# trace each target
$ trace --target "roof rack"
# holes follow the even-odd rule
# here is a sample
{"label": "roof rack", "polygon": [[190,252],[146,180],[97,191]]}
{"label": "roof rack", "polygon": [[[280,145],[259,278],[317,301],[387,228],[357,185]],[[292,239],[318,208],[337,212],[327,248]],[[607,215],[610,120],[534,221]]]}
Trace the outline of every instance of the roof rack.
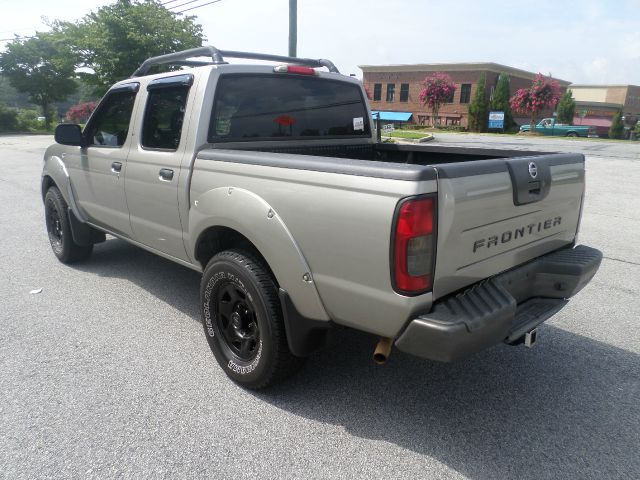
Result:
{"label": "roof rack", "polygon": [[[224,57],[261,60],[281,62],[312,67],[316,68],[325,67],[331,72],[340,73],[334,64],[330,60],[322,59],[312,59],[284,56],[257,53],[219,50],[211,45],[201,47],[149,58],[143,62],[137,70],[132,74],[131,78],[146,75],[151,67],[156,65],[167,64],[183,66],[197,66],[226,64]],[[188,60],[191,58],[203,56],[210,57],[211,61]]]}

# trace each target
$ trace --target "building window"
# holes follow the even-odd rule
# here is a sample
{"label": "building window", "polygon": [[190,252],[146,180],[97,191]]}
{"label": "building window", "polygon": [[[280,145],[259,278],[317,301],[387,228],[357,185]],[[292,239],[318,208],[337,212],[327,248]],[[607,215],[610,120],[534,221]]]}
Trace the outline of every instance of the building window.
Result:
{"label": "building window", "polygon": [[460,99],[460,103],[463,104],[470,103],[471,91],[471,84],[462,84],[461,87]]}
{"label": "building window", "polygon": [[374,84],[373,100],[376,101],[380,101],[381,99],[382,88],[382,84],[378,83]]}
{"label": "building window", "polygon": [[407,102],[409,98],[409,84],[407,83],[403,83],[402,85],[401,83],[400,98],[400,102]]}
{"label": "building window", "polygon": [[445,103],[453,103],[454,101],[455,90],[453,91],[452,91],[445,101]]}
{"label": "building window", "polygon": [[395,84],[389,83],[391,84],[387,84],[387,88],[386,101],[388,102],[392,102],[394,101],[395,93]]}

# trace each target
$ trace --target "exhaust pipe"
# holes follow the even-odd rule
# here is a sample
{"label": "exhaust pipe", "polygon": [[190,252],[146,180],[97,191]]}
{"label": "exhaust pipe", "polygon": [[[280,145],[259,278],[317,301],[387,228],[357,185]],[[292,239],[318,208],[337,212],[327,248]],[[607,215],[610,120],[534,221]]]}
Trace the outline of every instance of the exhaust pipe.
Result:
{"label": "exhaust pipe", "polygon": [[386,363],[391,352],[393,339],[388,337],[381,337],[377,344],[373,355],[373,359],[376,364],[381,365]]}
{"label": "exhaust pipe", "polygon": [[524,345],[529,348],[531,348],[536,344],[537,340],[537,329],[535,328],[530,331],[526,333],[525,332],[524,341]]}

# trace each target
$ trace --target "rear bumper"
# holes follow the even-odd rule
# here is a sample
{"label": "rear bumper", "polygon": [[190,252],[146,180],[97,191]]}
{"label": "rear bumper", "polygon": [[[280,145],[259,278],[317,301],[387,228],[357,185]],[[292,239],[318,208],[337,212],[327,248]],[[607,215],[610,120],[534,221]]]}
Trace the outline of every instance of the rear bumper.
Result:
{"label": "rear bumper", "polygon": [[435,303],[430,313],[422,315],[410,322],[395,344],[398,349],[417,356],[433,360],[448,362],[464,357],[500,342],[514,343],[520,340],[524,334],[551,317],[567,303],[567,299],[574,295],[588,283],[598,270],[603,254],[598,250],[583,245],[572,248],[563,248],[472,286],[462,293]]}

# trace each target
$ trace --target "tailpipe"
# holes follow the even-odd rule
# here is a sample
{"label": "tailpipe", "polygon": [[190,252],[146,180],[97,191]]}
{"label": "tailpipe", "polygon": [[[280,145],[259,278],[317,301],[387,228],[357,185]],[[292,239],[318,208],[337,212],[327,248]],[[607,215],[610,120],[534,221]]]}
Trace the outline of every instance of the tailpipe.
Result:
{"label": "tailpipe", "polygon": [[388,337],[381,337],[378,342],[374,351],[373,358],[374,362],[379,365],[385,364],[389,358],[393,343],[393,339]]}
{"label": "tailpipe", "polygon": [[530,331],[526,333],[525,332],[524,341],[524,345],[529,348],[532,348],[537,342],[538,333],[536,328],[535,328]]}

